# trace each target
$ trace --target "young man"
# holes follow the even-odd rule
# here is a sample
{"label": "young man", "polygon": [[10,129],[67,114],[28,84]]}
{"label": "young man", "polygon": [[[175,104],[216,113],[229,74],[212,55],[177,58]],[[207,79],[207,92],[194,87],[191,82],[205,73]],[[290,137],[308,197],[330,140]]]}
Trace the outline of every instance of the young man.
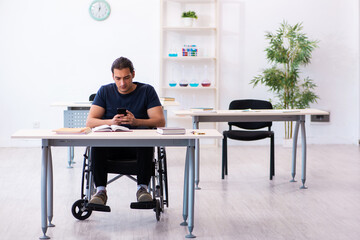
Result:
{"label": "young man", "polygon": [[[153,87],[147,84],[137,82],[133,82],[135,75],[134,67],[131,61],[123,56],[114,61],[111,68],[114,83],[102,86],[98,91],[93,102],[88,116],[86,125],[91,128],[105,124],[110,125],[125,125],[130,128],[138,128],[161,127],[165,126],[165,119],[160,101]],[[92,166],[97,193],[91,199],[89,203],[105,205],[107,201],[106,186],[107,180],[106,163],[106,159],[120,159],[125,156],[133,156],[137,157],[138,165],[138,177],[137,175],[138,190],[136,194],[138,201],[151,201],[152,197],[147,191],[147,187],[150,181],[152,171],[153,147],[131,147],[127,148],[123,147],[92,147],[91,152]],[[117,114],[117,108],[126,108],[126,114]]]}

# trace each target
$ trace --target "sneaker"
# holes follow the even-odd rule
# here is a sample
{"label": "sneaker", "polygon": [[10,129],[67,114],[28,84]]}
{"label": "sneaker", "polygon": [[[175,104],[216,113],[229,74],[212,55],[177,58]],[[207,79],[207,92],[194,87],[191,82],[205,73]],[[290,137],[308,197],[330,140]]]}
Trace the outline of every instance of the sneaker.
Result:
{"label": "sneaker", "polygon": [[98,192],[94,195],[92,197],[90,201],[88,202],[91,204],[92,204],[106,205],[107,200],[107,196],[106,191],[100,191]]}
{"label": "sneaker", "polygon": [[147,192],[148,191],[144,188],[142,187],[137,191],[136,195],[137,197],[137,201],[140,202],[152,201],[153,200],[151,194]]}

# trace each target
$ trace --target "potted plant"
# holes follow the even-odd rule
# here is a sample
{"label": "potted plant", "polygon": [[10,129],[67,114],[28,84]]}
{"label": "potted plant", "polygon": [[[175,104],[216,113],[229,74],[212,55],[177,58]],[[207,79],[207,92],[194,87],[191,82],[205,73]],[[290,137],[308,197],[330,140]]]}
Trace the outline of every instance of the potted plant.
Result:
{"label": "potted plant", "polygon": [[182,17],[184,25],[188,27],[192,26],[195,18],[196,19],[198,18],[195,11],[187,11],[183,12],[181,17]]}
{"label": "potted plant", "polygon": [[[254,87],[259,84],[263,84],[269,88],[269,91],[274,92],[277,103],[273,106],[279,109],[297,109],[308,108],[311,103],[315,103],[319,97],[314,92],[316,85],[310,77],[300,78],[300,68],[310,63],[311,55],[312,51],[318,47],[318,41],[309,40],[307,36],[302,31],[302,22],[292,26],[284,21],[278,30],[274,33],[267,32],[265,36],[269,43],[268,47],[265,50],[267,59],[272,65],[270,68],[263,70],[261,74],[255,77],[251,81]],[[291,139],[293,126],[292,122],[285,122],[285,139]]]}

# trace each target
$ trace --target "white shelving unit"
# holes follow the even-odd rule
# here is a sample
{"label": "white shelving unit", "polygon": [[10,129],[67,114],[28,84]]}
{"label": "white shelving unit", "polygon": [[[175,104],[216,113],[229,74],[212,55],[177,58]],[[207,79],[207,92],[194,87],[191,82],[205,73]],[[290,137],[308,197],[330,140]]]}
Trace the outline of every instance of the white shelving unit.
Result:
{"label": "white shelving unit", "polygon": [[[219,24],[219,5],[218,0],[161,0],[161,22],[161,38],[160,52],[161,56],[160,71],[160,84],[161,88],[160,93],[161,96],[174,97],[180,104],[176,109],[186,109],[198,107],[211,107],[218,110],[219,96],[218,84],[219,78],[219,32],[218,28]],[[195,11],[198,17],[193,26],[188,27],[183,24],[181,16],[184,11]],[[196,45],[198,51],[196,56],[182,56],[182,49],[185,45]],[[171,115],[171,111],[168,111],[170,121],[176,121],[178,118]],[[204,80],[210,81],[211,85],[207,87],[201,86]],[[191,87],[189,83],[198,83],[198,87]],[[170,87],[169,83],[173,83],[176,82],[176,87]],[[169,56],[170,53],[177,53],[177,57]],[[189,122],[189,117],[182,120]],[[179,85],[184,85],[189,84],[185,88]]]}

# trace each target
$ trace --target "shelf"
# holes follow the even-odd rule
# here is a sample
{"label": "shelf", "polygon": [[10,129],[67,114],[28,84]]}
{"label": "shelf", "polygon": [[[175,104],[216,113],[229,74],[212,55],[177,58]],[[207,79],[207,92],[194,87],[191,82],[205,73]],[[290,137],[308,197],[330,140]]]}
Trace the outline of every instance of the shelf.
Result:
{"label": "shelf", "polygon": [[[219,0],[160,0],[161,4],[160,15],[161,13],[160,24],[160,88],[161,95],[175,97],[180,103],[180,108],[191,106],[195,107],[210,106],[217,110],[219,103],[219,47]],[[191,26],[186,26],[181,17],[182,12],[191,10],[195,11],[199,19]],[[182,51],[181,46],[186,45],[195,45],[198,49],[197,56],[182,56]],[[186,86],[188,87],[179,87],[182,78],[186,79],[189,84],[194,79],[199,80],[200,85],[197,87]],[[201,83],[203,79],[207,79],[211,82],[211,86],[202,88]],[[177,83],[177,87],[169,87],[169,79]],[[170,57],[168,53],[178,53],[178,57]],[[175,118],[168,118],[172,120]]]}
{"label": "shelf", "polygon": [[168,26],[164,26],[163,29],[163,31],[216,31],[216,27],[191,27],[175,26],[170,27]]}
{"label": "shelf", "polygon": [[163,87],[163,89],[170,90],[216,90],[216,87],[204,87],[200,86],[196,87],[189,87],[191,86],[183,87],[178,86],[174,87]]}
{"label": "shelf", "polygon": [[181,57],[163,57],[164,60],[175,61],[192,61],[209,60],[216,60],[216,58],[214,57],[197,57],[199,56],[193,57],[185,57],[179,56]]}
{"label": "shelf", "polygon": [[186,3],[215,3],[215,0],[162,0],[165,2],[171,2]]}

